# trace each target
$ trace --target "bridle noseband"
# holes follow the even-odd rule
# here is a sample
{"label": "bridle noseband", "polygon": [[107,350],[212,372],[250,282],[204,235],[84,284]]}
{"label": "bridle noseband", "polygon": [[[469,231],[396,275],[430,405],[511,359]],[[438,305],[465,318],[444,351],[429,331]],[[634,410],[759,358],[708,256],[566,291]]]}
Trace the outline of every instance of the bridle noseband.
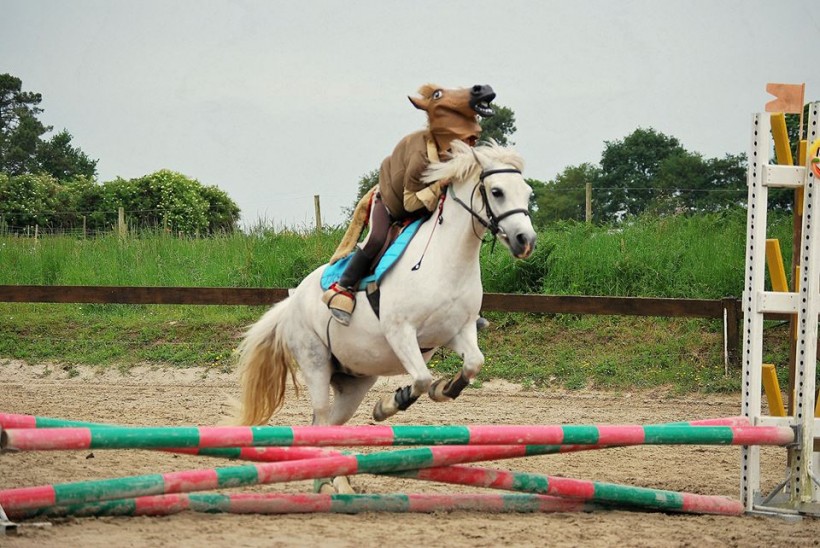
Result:
{"label": "bridle noseband", "polygon": [[[520,213],[529,216],[530,214],[527,208],[518,208],[509,210],[497,215],[493,212],[487,197],[486,190],[484,183],[485,178],[495,174],[504,173],[516,173],[520,175],[523,172],[514,168],[499,168],[495,169],[482,170],[477,186],[481,195],[483,206],[487,213],[487,218],[486,220],[468,205],[456,196],[451,183],[449,194],[453,200],[466,210],[483,226],[495,237],[501,230],[499,223],[504,219],[512,215]],[[475,192],[474,188],[471,194]]]}

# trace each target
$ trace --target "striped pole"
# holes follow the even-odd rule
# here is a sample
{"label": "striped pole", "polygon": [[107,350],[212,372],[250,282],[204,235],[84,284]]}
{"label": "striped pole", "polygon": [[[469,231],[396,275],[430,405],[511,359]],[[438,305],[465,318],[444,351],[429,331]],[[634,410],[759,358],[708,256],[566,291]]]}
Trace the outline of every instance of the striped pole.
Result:
{"label": "striped pole", "polygon": [[[267,462],[339,455],[339,451],[309,447],[259,447],[249,448],[173,448],[165,450],[176,453],[223,458],[235,460],[246,460],[260,462]],[[10,414],[0,413],[0,428],[47,428],[70,427],[119,427],[120,425],[105,423],[73,421],[50,417],[19,414]],[[670,425],[709,426],[750,426],[749,417],[741,416],[728,417],[669,423],[664,423]],[[562,453],[616,447],[611,445],[555,445],[553,453]],[[540,454],[549,454],[547,450]]]}
{"label": "striped pole", "polygon": [[473,511],[502,513],[517,512],[570,512],[606,509],[589,503],[541,495],[514,493],[506,494],[332,494],[199,494],[179,493],[49,507],[28,511],[22,511],[9,515],[14,519],[27,519],[38,517],[163,516],[188,511],[211,513],[263,514],[318,513],[334,513],[353,514],[365,512],[427,513],[445,511]]}
{"label": "striped pole", "polygon": [[261,446],[361,446],[454,445],[645,445],[668,444],[745,445],[785,445],[793,442],[796,436],[790,427],[770,426],[614,425],[513,425],[443,426],[376,425],[372,426],[319,426],[197,427],[114,427],[20,428],[4,429],[0,435],[0,449],[21,450],[209,448]]}
{"label": "striped pole", "polygon": [[[266,462],[335,456],[342,454],[337,451],[314,447],[221,447],[219,448],[169,448],[164,451],[182,454],[205,456],[239,460]],[[120,427],[119,425],[91,422],[74,421],[48,417],[19,414],[12,414],[0,413],[0,429],[29,428],[48,428],[81,427],[105,428]]]}
{"label": "striped pole", "polygon": [[463,466],[450,466],[445,468],[430,468],[422,470],[411,470],[390,474],[399,477],[478,487],[491,488],[556,496],[608,505],[627,506],[644,509],[687,513],[733,515],[741,515],[746,510],[741,502],[730,498],[639,487],[602,482],[590,481],[528,473]]}
{"label": "striped pole", "polygon": [[367,473],[377,474],[421,468],[448,466],[454,464],[521,457],[540,454],[545,449],[539,446],[526,446],[431,447],[408,449],[360,455],[347,455],[280,462],[267,462],[242,466],[192,470],[103,480],[76,482],[14,489],[0,490],[0,505],[8,511],[28,510],[51,506],[152,495],[220,489],[248,485],[265,484]]}
{"label": "striped pole", "polygon": [[[66,427],[117,427],[124,426],[119,424],[69,420],[44,416],[39,416],[24,414],[0,413],[0,428],[43,428]],[[750,426],[750,420],[744,416],[727,417],[663,423],[669,425],[710,426]]]}

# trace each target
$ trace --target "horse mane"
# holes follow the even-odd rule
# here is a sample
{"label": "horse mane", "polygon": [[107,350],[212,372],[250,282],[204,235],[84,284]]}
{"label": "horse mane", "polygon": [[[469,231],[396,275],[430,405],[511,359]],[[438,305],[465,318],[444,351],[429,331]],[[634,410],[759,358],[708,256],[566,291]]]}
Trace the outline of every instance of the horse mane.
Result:
{"label": "horse mane", "polygon": [[512,148],[499,145],[495,140],[491,138],[489,142],[482,143],[475,147],[471,147],[462,141],[451,141],[451,152],[443,161],[431,163],[425,171],[422,177],[422,182],[429,183],[446,179],[466,180],[478,178],[483,170],[492,168],[502,164],[522,171],[524,167],[523,158]]}

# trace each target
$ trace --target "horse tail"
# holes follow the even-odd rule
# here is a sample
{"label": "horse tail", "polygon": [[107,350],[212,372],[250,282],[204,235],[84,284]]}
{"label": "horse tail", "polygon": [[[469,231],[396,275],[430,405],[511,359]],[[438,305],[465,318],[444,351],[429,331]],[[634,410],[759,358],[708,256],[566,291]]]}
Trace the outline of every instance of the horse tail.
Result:
{"label": "horse tail", "polygon": [[238,348],[238,364],[240,372],[241,402],[232,422],[242,425],[265,425],[284,402],[288,374],[290,374],[298,395],[298,385],[296,379],[296,364],[283,334],[283,322],[291,299],[286,299],[268,310],[246,333]]}
{"label": "horse tail", "polygon": [[370,209],[373,196],[378,188],[378,184],[367,191],[358,203],[355,209],[349,225],[341,241],[329,262],[331,264],[346,256],[353,250],[369,220]]}

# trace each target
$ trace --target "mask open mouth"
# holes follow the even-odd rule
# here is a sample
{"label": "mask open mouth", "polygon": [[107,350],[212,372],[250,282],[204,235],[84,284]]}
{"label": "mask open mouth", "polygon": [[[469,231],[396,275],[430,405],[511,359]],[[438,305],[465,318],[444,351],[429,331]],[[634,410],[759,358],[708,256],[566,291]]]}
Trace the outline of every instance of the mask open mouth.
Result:
{"label": "mask open mouth", "polygon": [[490,117],[494,115],[494,112],[490,106],[488,102],[481,102],[474,105],[474,109],[476,113],[483,117]]}
{"label": "mask open mouth", "polygon": [[494,112],[489,104],[495,99],[496,95],[491,86],[487,85],[474,85],[470,91],[470,99],[469,103],[471,108],[479,115],[483,117],[488,117],[493,116]]}

